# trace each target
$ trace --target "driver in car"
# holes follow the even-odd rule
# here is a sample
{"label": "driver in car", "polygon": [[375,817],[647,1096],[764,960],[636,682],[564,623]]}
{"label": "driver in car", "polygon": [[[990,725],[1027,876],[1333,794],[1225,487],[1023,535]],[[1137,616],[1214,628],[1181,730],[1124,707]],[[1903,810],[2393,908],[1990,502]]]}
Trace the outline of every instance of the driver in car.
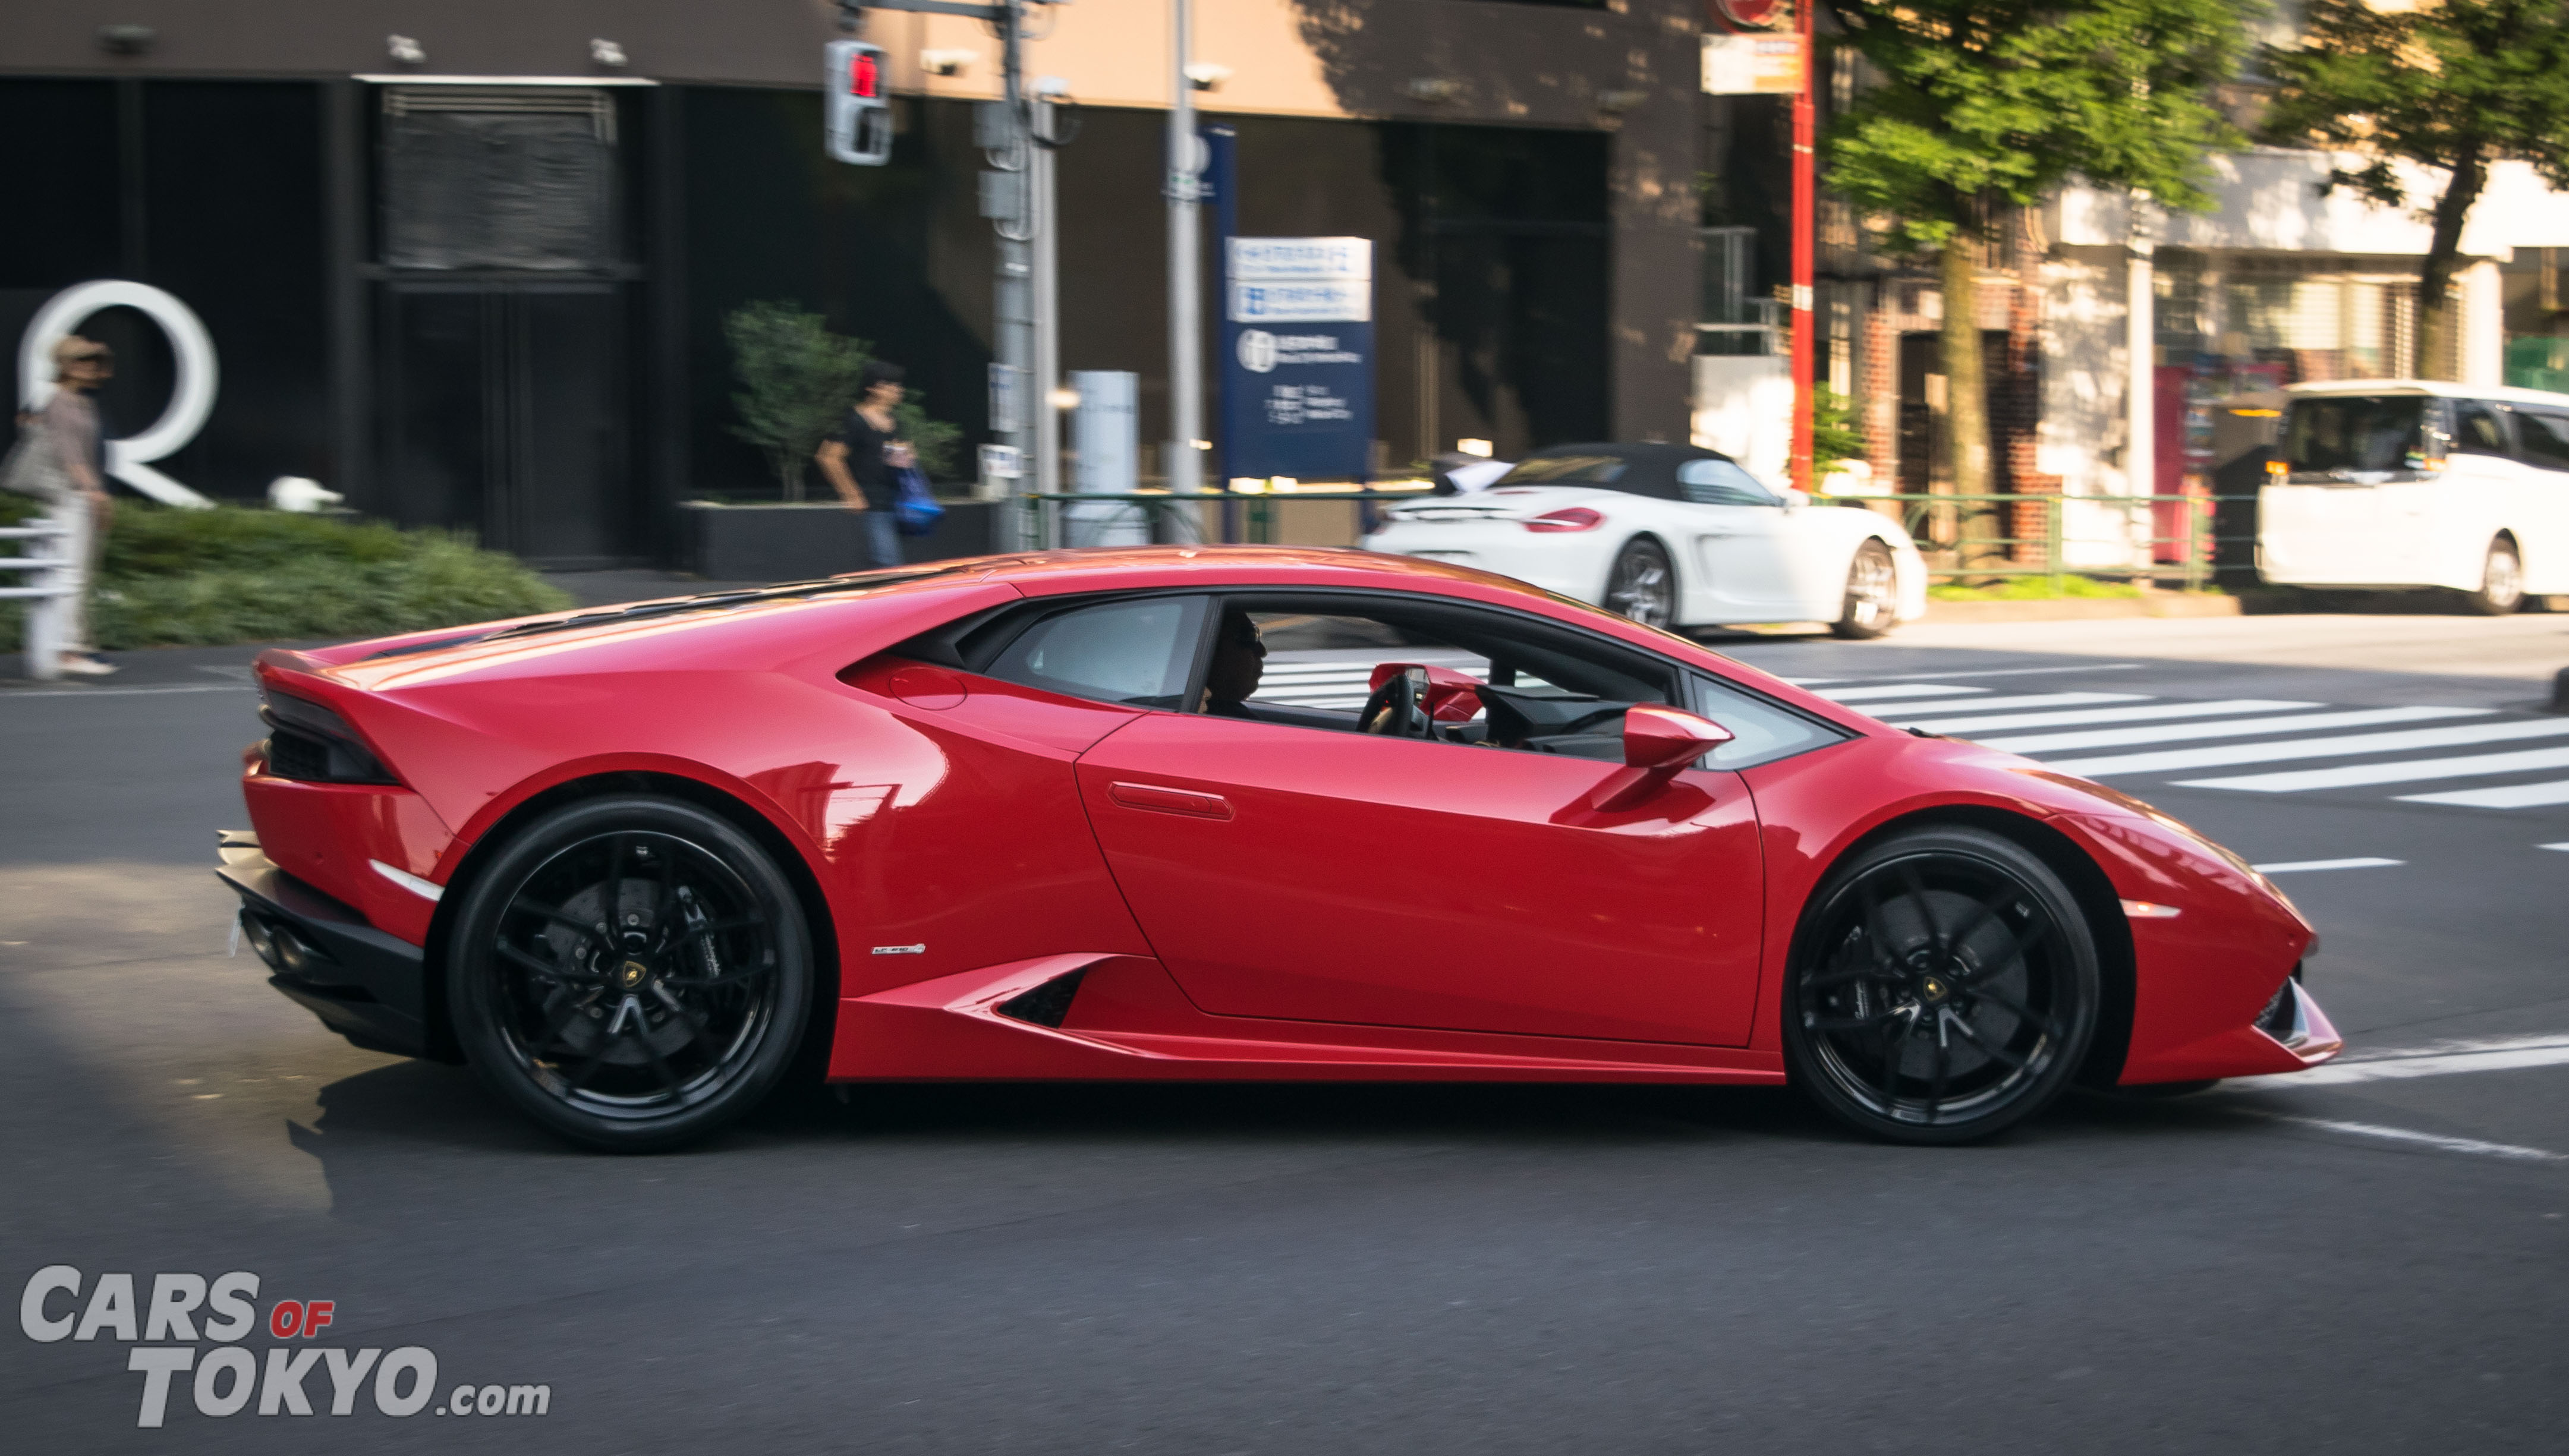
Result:
{"label": "driver in car", "polygon": [[1246,612],[1225,612],[1199,711],[1211,715],[1247,718],[1252,716],[1245,703],[1261,684],[1267,651],[1257,625]]}

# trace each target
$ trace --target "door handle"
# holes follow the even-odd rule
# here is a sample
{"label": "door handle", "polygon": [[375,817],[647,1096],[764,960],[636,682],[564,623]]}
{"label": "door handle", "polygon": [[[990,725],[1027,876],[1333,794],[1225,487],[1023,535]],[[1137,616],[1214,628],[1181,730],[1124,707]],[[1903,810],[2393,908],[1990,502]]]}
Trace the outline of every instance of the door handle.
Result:
{"label": "door handle", "polygon": [[1108,796],[1113,802],[1129,808],[1226,821],[1234,817],[1232,807],[1226,799],[1215,794],[1155,785],[1115,782],[1108,786]]}

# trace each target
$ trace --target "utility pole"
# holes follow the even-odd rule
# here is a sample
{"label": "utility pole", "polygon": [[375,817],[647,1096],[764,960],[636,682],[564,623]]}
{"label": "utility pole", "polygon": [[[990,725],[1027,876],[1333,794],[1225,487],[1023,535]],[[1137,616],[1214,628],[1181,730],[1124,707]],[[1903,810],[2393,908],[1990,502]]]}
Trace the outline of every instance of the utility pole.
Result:
{"label": "utility pole", "polygon": [[1063,407],[1059,350],[1059,292],[1055,169],[1055,105],[1041,82],[1025,113],[1029,141],[1030,228],[1033,234],[1032,318],[1029,346],[1034,378],[1034,490],[1050,496],[1062,492],[1060,414]]}
{"label": "utility pole", "polygon": [[2156,495],[2154,271],[2154,243],[2149,230],[2149,192],[2137,189],[2130,194],[2127,245],[2127,435],[2125,458],[2127,496]]}
{"label": "utility pole", "polygon": [[1202,460],[1195,443],[1202,435],[1202,342],[1199,214],[1202,189],[1202,144],[1197,136],[1191,66],[1191,0],[1172,0],[1171,70],[1173,97],[1167,136],[1168,271],[1170,434],[1163,459],[1167,486],[1174,494],[1197,495],[1202,489]]}
{"label": "utility pole", "polygon": [[1789,472],[1794,486],[1816,495],[1819,485],[1814,473],[1814,377],[1816,353],[1814,300],[1815,163],[1815,2],[1803,0],[1794,7],[1800,50],[1800,84],[1792,99],[1790,322],[1794,397]]}

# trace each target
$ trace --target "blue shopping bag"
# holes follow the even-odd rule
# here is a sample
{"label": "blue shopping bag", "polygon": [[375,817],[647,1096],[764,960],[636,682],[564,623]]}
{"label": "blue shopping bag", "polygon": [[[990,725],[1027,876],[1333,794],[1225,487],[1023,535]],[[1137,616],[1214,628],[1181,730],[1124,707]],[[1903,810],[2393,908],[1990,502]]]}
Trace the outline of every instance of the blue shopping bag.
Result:
{"label": "blue shopping bag", "polygon": [[924,473],[916,467],[904,467],[897,475],[895,504],[896,524],[902,535],[916,538],[929,536],[945,511],[934,500]]}

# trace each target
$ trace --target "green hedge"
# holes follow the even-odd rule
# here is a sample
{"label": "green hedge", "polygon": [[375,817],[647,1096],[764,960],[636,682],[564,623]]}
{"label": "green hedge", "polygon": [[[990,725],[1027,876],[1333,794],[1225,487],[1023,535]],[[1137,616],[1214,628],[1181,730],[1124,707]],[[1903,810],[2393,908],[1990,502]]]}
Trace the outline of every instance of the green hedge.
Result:
{"label": "green hedge", "polygon": [[[101,575],[90,600],[93,632],[102,648],[218,644],[286,638],[339,638],[374,636],[560,609],[572,602],[509,554],[480,549],[463,534],[229,506],[202,511],[164,508],[120,499]],[[0,651],[20,643],[21,607],[12,601],[0,619]],[[0,518],[14,523],[38,514],[34,501],[0,495]]]}

